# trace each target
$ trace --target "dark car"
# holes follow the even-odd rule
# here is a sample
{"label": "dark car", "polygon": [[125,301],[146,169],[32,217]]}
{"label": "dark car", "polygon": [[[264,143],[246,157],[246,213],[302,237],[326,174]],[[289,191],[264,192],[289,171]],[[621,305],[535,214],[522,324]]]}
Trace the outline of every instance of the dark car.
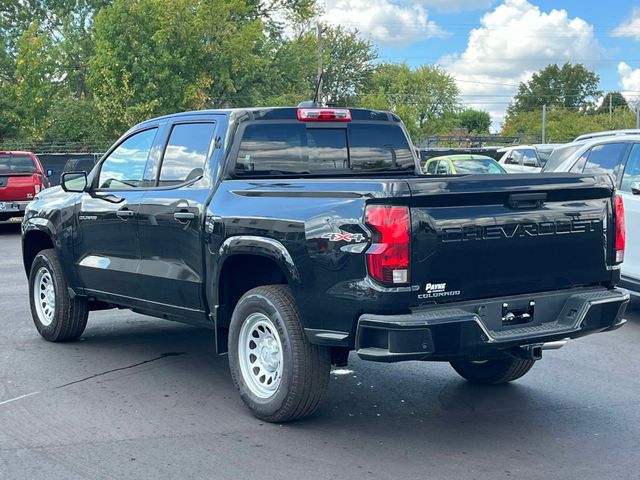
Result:
{"label": "dark car", "polygon": [[395,114],[372,110],[321,108],[257,108],[190,112],[148,120],[127,131],[90,172],[64,173],[61,186],[42,193],[29,206],[22,225],[24,266],[29,278],[30,302],[35,326],[47,341],[66,341],[81,336],[90,310],[116,307],[212,329],[218,353],[228,353],[231,374],[243,400],[257,416],[273,423],[297,419],[315,412],[327,390],[331,365],[345,365],[353,349],[362,359],[383,362],[414,360],[448,361],[462,377],[480,384],[503,384],[525,375],[548,348],[559,348],[569,339],[620,327],[629,295],[616,287],[624,246],[623,206],[609,175],[478,175],[424,176],[403,124]]}

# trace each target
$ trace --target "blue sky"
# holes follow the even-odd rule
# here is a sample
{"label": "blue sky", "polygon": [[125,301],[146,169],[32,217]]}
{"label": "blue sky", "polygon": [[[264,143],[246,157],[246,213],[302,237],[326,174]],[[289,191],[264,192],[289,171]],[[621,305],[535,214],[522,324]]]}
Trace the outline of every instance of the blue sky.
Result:
{"label": "blue sky", "polygon": [[617,0],[608,2],[565,0],[325,0],[325,21],[357,28],[377,46],[382,61],[405,61],[411,65],[438,64],[454,75],[461,91],[461,99],[464,104],[490,111],[496,130],[503,119],[505,109],[520,81],[526,81],[532,73],[551,63],[583,63],[600,74],[602,91],[623,91],[629,100],[640,99],[640,4],[631,0]]}

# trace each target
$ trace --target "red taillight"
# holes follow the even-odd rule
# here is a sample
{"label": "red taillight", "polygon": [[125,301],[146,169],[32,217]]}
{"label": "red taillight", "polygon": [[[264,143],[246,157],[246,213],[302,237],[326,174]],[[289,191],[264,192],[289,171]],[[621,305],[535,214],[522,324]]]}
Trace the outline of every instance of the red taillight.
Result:
{"label": "red taillight", "polygon": [[39,175],[35,174],[33,176],[34,191],[36,195],[37,194],[42,190],[43,190],[43,183]]}
{"label": "red taillight", "polygon": [[615,263],[621,263],[624,259],[624,253],[626,241],[626,232],[624,214],[624,206],[622,196],[618,193],[615,197],[615,237]]}
{"label": "red taillight", "polygon": [[351,121],[351,110],[345,109],[310,108],[299,108],[297,112],[298,120],[303,121],[341,121],[345,122]]}
{"label": "red taillight", "polygon": [[410,280],[409,273],[410,237],[410,222],[409,209],[405,207],[372,205],[367,207],[365,215],[365,223],[373,230],[373,243],[367,252],[367,262],[369,275],[378,282],[388,285],[397,285],[408,284]]}

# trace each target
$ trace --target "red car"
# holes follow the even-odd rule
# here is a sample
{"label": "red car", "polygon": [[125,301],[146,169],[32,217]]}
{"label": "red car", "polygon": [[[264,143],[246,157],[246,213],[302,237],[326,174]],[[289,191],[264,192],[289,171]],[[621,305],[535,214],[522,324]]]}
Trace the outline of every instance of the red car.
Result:
{"label": "red car", "polygon": [[26,205],[42,190],[49,186],[49,181],[37,156],[31,152],[11,151],[0,151],[0,221],[5,221],[13,217],[23,216]]}

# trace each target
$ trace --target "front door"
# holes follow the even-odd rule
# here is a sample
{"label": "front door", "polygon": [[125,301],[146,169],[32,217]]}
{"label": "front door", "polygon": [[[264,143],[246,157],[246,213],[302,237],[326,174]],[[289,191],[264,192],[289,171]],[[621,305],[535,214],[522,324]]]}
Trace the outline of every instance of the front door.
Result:
{"label": "front door", "polygon": [[140,259],[138,232],[138,218],[145,167],[157,133],[157,127],[135,133],[127,138],[109,154],[101,164],[92,184],[90,192],[84,193],[77,209],[77,233],[74,253],[78,272],[86,290],[99,296],[107,294],[134,298],[138,297],[139,287],[137,275]]}
{"label": "front door", "polygon": [[203,257],[205,204],[211,192],[211,183],[206,164],[214,149],[213,140],[216,125],[214,121],[202,121],[187,123],[178,123],[172,126],[166,148],[161,160],[155,188],[146,191],[141,201],[139,222],[141,259],[139,271],[144,298],[151,302],[175,307],[185,316],[200,316],[205,309],[204,296],[204,264]]}

